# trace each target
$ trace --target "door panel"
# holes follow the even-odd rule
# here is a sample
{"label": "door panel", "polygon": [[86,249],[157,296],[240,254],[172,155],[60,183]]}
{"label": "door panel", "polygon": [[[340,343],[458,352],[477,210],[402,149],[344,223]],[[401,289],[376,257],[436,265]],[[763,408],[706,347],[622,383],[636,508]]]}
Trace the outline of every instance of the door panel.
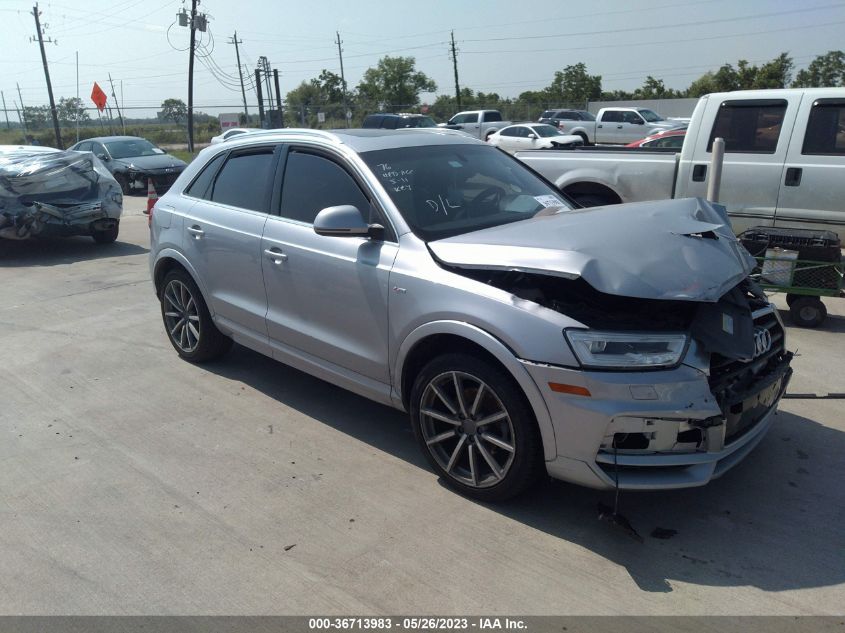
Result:
{"label": "door panel", "polygon": [[389,383],[388,358],[388,276],[397,252],[397,244],[360,238],[319,236],[311,225],[272,216],[266,224],[262,244],[262,264],[268,298],[267,327],[270,338],[384,383]]}
{"label": "door panel", "polygon": [[261,238],[267,214],[228,207],[201,199],[184,218],[185,233],[183,240],[185,254],[204,282],[208,293],[207,299],[217,317],[226,318],[266,337],[265,317],[267,302],[262,275],[260,254]]}
{"label": "door panel", "polygon": [[389,384],[388,352],[388,278],[398,247],[394,242],[352,237],[320,236],[313,231],[313,220],[321,209],[344,204],[355,206],[369,223],[384,223],[357,182],[341,165],[342,161],[319,153],[292,148],[287,155],[280,201],[280,215],[269,217],[262,240],[262,264],[268,297],[267,328],[271,339],[385,384]]}
{"label": "door panel", "polygon": [[197,201],[184,218],[183,249],[204,283],[208,301],[216,318],[226,319],[263,337],[267,334],[265,316],[268,307],[261,266],[261,238],[266,221],[276,156],[274,147],[258,147],[219,156],[208,163],[187,190]]}
{"label": "door panel", "polygon": [[780,187],[775,226],[836,231],[845,240],[845,99],[815,99],[812,91],[808,91],[802,100],[784,167]]}

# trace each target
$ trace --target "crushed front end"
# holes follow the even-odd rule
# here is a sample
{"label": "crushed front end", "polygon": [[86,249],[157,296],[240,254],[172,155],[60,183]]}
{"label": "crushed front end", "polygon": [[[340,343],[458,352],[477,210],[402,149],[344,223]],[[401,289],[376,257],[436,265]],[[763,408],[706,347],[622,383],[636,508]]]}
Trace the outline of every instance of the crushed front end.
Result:
{"label": "crushed front end", "polygon": [[[715,303],[637,302],[625,321],[641,326],[649,320],[659,329],[666,328],[667,318],[675,331],[684,320],[689,343],[679,363],[672,367],[643,371],[602,371],[566,368],[528,362],[523,363],[544,394],[557,431],[558,458],[546,465],[552,476],[594,487],[651,490],[700,486],[721,475],[744,458],[764,436],[790,380],[792,354],[785,348],[785,331],[777,311],[751,281],[744,281]],[[577,307],[570,303],[566,312],[582,312],[580,317],[606,327],[615,317],[602,315],[582,299]],[[562,384],[583,387],[582,395],[555,392],[549,386]]]}

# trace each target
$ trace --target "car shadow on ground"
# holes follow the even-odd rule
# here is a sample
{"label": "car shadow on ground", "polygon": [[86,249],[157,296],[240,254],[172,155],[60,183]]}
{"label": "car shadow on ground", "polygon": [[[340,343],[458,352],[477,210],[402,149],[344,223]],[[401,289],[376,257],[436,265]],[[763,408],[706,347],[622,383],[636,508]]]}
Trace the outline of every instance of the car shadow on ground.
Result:
{"label": "car shadow on ground", "polygon": [[60,265],[83,261],[143,254],[150,252],[147,248],[118,240],[110,244],[96,244],[91,237],[83,236],[76,237],[17,240],[0,239],[0,267],[23,267]]}
{"label": "car shadow on ground", "polygon": [[[622,492],[619,509],[644,539],[640,543],[620,529],[598,518],[597,504],[613,504],[613,494],[549,480],[521,497],[503,504],[478,504],[547,534],[589,550],[625,568],[641,591],[672,592],[672,582],[710,586],[753,586],[769,592],[838,585],[845,582],[845,540],[841,533],[845,511],[845,486],[841,485],[841,463],[845,448],[845,433],[798,415],[780,411],[768,435],[750,456],[720,479],[701,488],[649,493]],[[226,359],[202,367],[220,376],[245,383],[277,401],[354,438],[423,469],[429,468],[413,437],[405,414],[345,391],[237,345]]]}

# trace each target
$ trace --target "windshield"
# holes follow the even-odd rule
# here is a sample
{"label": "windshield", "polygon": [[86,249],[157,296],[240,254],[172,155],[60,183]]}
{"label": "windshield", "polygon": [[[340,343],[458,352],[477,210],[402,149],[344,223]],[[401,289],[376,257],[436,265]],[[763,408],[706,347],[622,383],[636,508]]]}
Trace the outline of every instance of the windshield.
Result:
{"label": "windshield", "polygon": [[461,145],[422,146],[365,152],[360,155],[382,184],[415,234],[426,242],[530,218],[547,207],[572,208],[564,201],[560,192],[537,177],[517,160],[491,146]]}
{"label": "windshield", "polygon": [[425,116],[420,117],[411,117],[405,120],[406,127],[415,128],[430,128],[437,127],[437,125],[431,117]]}
{"label": "windshield", "polygon": [[654,122],[661,121],[664,119],[658,115],[654,112],[648,109],[639,109],[638,111],[641,116],[648,122]]}
{"label": "windshield", "polygon": [[531,128],[538,136],[542,138],[555,136],[563,134],[558,129],[550,125],[536,125]]}
{"label": "windshield", "polygon": [[143,139],[131,139],[128,140],[115,141],[104,143],[112,158],[119,159],[142,156],[147,156],[163,154],[163,150],[156,147],[148,141]]}

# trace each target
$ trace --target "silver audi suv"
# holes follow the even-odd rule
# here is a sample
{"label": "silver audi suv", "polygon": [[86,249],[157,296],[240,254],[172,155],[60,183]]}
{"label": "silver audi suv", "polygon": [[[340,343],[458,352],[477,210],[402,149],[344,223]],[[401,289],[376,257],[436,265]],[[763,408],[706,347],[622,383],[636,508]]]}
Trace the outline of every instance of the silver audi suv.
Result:
{"label": "silver audi suv", "polygon": [[484,500],[504,499],[523,490],[542,474],[596,488],[661,489],[703,485],[740,461],[764,437],[791,373],[782,322],[749,275],[755,262],[735,239],[723,209],[696,198],[583,209],[575,207],[552,185],[517,160],[481,142],[447,130],[280,130],[243,136],[204,150],[156,205],[151,218],[151,271],[167,336],[180,356],[195,363],[218,358],[235,342],[376,401],[407,411],[420,447],[438,474],[459,491]]}

